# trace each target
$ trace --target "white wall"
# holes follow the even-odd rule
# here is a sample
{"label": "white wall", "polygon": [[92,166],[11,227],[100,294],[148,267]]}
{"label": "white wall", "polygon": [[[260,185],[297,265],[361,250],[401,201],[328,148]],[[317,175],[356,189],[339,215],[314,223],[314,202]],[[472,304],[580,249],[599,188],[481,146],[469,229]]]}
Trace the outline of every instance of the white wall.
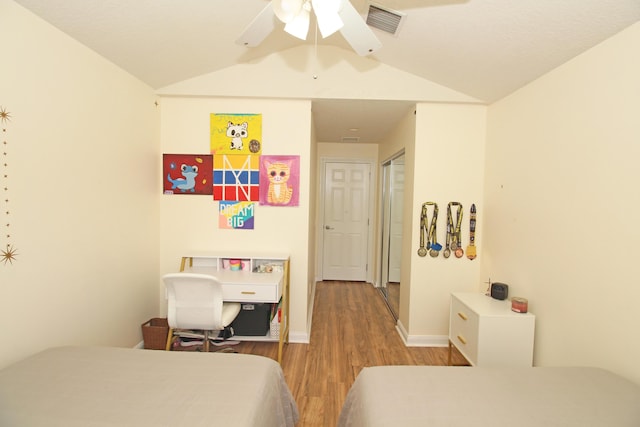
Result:
{"label": "white wall", "polygon": [[[4,156],[0,167],[8,176],[2,183],[3,192],[0,204],[0,247],[4,250],[8,240],[18,251],[17,259],[12,263],[0,263],[0,324],[3,328],[0,367],[47,347],[66,344],[85,345],[95,344],[132,347],[141,340],[141,323],[156,315],[159,298],[156,279],[158,268],[158,142],[159,119],[153,90],[11,1],[0,0],[0,25],[4,42],[0,54],[0,105],[12,116],[3,126]],[[10,240],[6,236],[6,222],[10,222]]]}
{"label": "white wall", "polygon": [[316,276],[315,278],[316,268],[317,239],[316,232],[318,227],[316,214],[318,203],[317,195],[313,189],[317,188],[318,182],[318,163],[317,159],[318,145],[317,136],[314,122],[312,117],[310,153],[309,174],[309,186],[310,192],[309,199],[309,213],[308,245],[307,248],[308,252],[307,263],[308,267],[307,272],[307,332],[311,329],[315,292]]}
{"label": "white wall", "polygon": [[[412,241],[411,237],[413,233],[412,225],[412,217],[414,209],[412,196],[414,187],[414,161],[416,130],[416,110],[411,110],[401,119],[396,128],[391,131],[379,148],[379,171],[384,162],[404,150],[405,157],[403,205],[402,209],[403,217],[403,228],[402,237],[403,245],[401,257],[401,280],[399,294],[399,313],[406,314],[410,313],[411,295],[411,274],[410,269],[412,248],[406,243]],[[377,226],[376,233],[376,277],[380,277],[380,261],[382,257],[382,235],[383,231],[379,225],[380,221],[376,221]],[[381,172],[378,179],[379,185],[378,196],[380,201],[383,175]],[[400,317],[399,324],[407,323],[408,315]],[[378,214],[382,209],[378,201]],[[405,329],[403,332],[406,339],[407,333]]]}
{"label": "white wall", "polygon": [[[309,258],[310,198],[316,196],[310,190],[311,146],[311,101],[167,96],[161,99],[161,148],[163,153],[184,154],[209,154],[210,113],[251,113],[262,114],[262,155],[300,155],[300,205],[296,207],[277,207],[256,205],[255,210],[255,230],[219,229],[218,224],[218,203],[212,196],[198,195],[166,195],[161,198],[160,255],[161,274],[178,271],[181,257],[188,252],[220,250],[239,250],[265,252],[290,253],[291,290],[290,299],[291,340],[296,341],[308,341],[307,308],[307,290],[310,285],[308,276]],[[166,313],[166,302],[161,300],[161,310]],[[162,292],[163,286],[158,277],[158,293]]]}
{"label": "white wall", "polygon": [[[406,151],[405,183],[409,183],[405,189],[405,224],[410,225],[402,239],[408,246],[404,246],[402,268],[399,325],[409,345],[447,345],[450,292],[464,290],[475,290],[481,280],[479,275],[480,259],[484,256],[482,246],[484,232],[481,226],[476,228],[476,243],[480,245],[477,259],[457,258],[452,255],[446,260],[441,253],[437,258],[418,256],[421,206],[425,202],[432,201],[438,203],[439,210],[438,225],[438,242],[444,245],[446,234],[446,220],[447,204],[452,201],[460,202],[464,207],[462,233],[464,247],[468,246],[469,210],[472,203],[476,203],[479,219],[485,214],[482,203],[483,195],[486,106],[458,104],[418,103],[416,110],[415,144]],[[433,209],[428,210],[428,221],[431,221]]]}
{"label": "white wall", "polygon": [[640,97],[640,24],[636,24],[490,107],[489,111],[485,192],[485,208],[481,213],[484,230],[482,276],[509,283],[511,294],[528,298],[530,311],[537,315],[534,365],[589,365],[607,368],[640,382],[640,343],[637,338],[639,326],[637,303],[640,299],[638,248],[640,233],[637,220],[640,207],[639,181],[640,137],[638,101]]}

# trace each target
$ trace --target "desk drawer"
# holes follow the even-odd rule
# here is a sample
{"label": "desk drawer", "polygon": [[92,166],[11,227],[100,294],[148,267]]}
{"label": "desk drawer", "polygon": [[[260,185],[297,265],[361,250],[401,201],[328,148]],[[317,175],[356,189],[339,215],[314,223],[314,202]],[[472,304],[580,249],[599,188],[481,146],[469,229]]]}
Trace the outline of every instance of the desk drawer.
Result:
{"label": "desk drawer", "polygon": [[224,301],[249,302],[270,302],[277,303],[279,300],[279,290],[277,285],[254,285],[231,284],[223,286],[223,297]]}
{"label": "desk drawer", "polygon": [[456,298],[452,298],[451,304],[450,321],[450,328],[449,339],[463,354],[472,364],[476,363],[477,359],[479,324],[479,319],[478,314],[470,309],[464,304]]}

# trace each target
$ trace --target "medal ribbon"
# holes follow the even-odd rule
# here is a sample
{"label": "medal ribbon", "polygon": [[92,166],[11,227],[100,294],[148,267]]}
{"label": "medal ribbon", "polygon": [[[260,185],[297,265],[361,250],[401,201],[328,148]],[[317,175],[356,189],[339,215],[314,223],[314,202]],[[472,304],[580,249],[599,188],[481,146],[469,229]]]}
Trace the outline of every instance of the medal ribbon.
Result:
{"label": "medal ribbon", "polygon": [[453,227],[453,222],[451,212],[451,203],[449,203],[447,207],[447,222],[446,237],[446,241],[444,255],[445,258],[448,258],[450,254],[450,246],[452,237]]}
{"label": "medal ribbon", "polygon": [[470,210],[470,224],[469,241],[470,239],[469,245],[467,248],[467,258],[471,260],[476,258],[475,238],[476,220],[476,208],[475,204],[472,204]]}
{"label": "medal ribbon", "polygon": [[[423,257],[428,253],[428,249],[432,248],[432,242],[437,245],[437,241],[435,239],[437,215],[438,215],[438,205],[434,202],[426,202],[422,204],[420,222],[420,246],[418,250],[418,255]],[[434,206],[434,213],[428,230],[427,231],[428,217],[428,206]],[[425,248],[425,233],[427,236],[427,243]]]}
{"label": "medal ribbon", "polygon": [[420,244],[418,252],[419,256],[426,256],[425,240],[425,236],[427,217],[427,208],[426,203],[423,203],[421,211],[420,220]]}
{"label": "medal ribbon", "polygon": [[[451,242],[454,243],[454,247],[458,247],[461,246],[461,229],[463,212],[461,203],[457,202],[450,202],[448,205],[448,213],[447,211],[448,219],[448,233],[451,228]],[[454,230],[453,221],[451,211],[452,205],[457,207],[456,221],[456,225]],[[449,235],[448,238],[449,241]]]}
{"label": "medal ribbon", "polygon": [[434,249],[438,251],[442,248],[437,242],[437,233],[436,228],[438,213],[439,209],[437,203],[433,202],[427,202],[427,205],[434,205],[434,210],[429,230],[428,238],[427,249]]}

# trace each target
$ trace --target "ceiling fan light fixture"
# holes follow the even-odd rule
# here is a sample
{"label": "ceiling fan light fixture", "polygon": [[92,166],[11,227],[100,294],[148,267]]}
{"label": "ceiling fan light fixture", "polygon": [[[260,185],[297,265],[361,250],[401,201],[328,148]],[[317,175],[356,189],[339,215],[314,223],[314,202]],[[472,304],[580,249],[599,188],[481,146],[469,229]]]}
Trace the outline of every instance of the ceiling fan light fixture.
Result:
{"label": "ceiling fan light fixture", "polygon": [[291,23],[300,13],[303,9],[303,5],[305,2],[305,0],[272,0],[271,3],[275,14],[279,20],[286,24]]}
{"label": "ceiling fan light fixture", "polygon": [[291,35],[298,38],[302,40],[306,40],[309,28],[310,14],[306,8],[302,8],[302,10],[297,14],[293,20],[286,24],[284,30]]}
{"label": "ceiling fan light fixture", "polygon": [[349,0],[271,0],[267,5],[249,25],[236,42],[244,46],[253,47],[259,45],[275,28],[278,19],[285,24],[285,32],[302,40],[306,40],[310,24],[310,17],[312,10],[316,17],[315,22],[324,39],[338,30],[356,53],[362,56],[369,55],[382,47],[382,45],[365,21]]}

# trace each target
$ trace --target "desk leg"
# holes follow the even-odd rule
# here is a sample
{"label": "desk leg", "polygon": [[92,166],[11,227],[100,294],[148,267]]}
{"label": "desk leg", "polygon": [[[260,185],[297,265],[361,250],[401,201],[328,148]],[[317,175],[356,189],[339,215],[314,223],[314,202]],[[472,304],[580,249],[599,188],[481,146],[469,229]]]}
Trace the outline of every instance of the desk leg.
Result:
{"label": "desk leg", "polygon": [[171,328],[169,328],[169,332],[168,332],[165,350],[168,351],[172,350],[171,349],[172,340],[173,336],[173,329]]}
{"label": "desk leg", "polygon": [[284,283],[282,307],[282,322],[280,326],[280,332],[278,350],[278,363],[282,364],[283,344],[288,343],[289,325],[289,308],[290,286],[290,279],[289,260],[287,259],[284,263]]}

